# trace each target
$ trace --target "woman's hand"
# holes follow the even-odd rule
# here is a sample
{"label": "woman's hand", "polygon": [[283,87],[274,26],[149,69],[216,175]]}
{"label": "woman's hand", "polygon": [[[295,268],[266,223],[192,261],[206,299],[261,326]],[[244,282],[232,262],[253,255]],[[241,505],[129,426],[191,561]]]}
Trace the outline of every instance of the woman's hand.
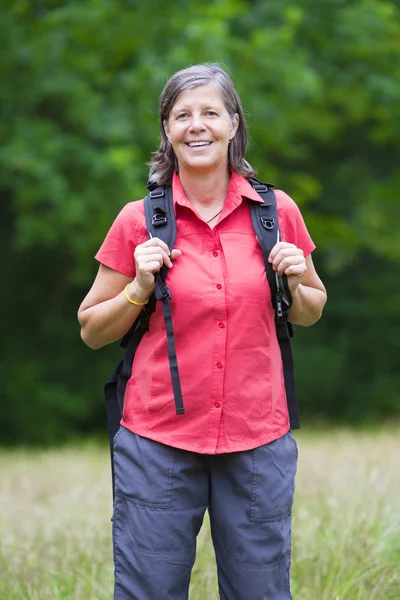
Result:
{"label": "woman's hand", "polygon": [[[91,289],[82,303],[78,312],[78,319],[81,326],[81,337],[88,346],[94,349],[98,349],[119,339],[127,333],[142,309],[141,303],[145,303],[155,287],[154,273],[160,269],[163,264],[170,268],[173,260],[181,255],[181,251],[176,249],[170,253],[166,244],[158,238],[153,238],[136,247],[134,254],[136,269],[136,276],[134,280],[130,277],[101,264],[97,275]],[[129,303],[125,296],[124,290],[127,285],[128,294],[133,303]]]}
{"label": "woman's hand", "polygon": [[154,273],[160,270],[164,263],[170,269],[173,265],[172,261],[182,255],[181,250],[175,249],[170,252],[167,244],[158,238],[152,238],[147,241],[137,246],[135,250],[134,255],[136,270],[136,276],[134,282],[137,294],[146,298],[151,294],[155,287],[155,282]]}
{"label": "woman's hand", "polygon": [[294,244],[283,242],[278,242],[272,249],[269,256],[269,261],[272,265],[273,269],[281,276],[284,274],[288,277],[288,285],[292,294],[295,292],[307,270],[306,260],[303,251],[295,246]]}

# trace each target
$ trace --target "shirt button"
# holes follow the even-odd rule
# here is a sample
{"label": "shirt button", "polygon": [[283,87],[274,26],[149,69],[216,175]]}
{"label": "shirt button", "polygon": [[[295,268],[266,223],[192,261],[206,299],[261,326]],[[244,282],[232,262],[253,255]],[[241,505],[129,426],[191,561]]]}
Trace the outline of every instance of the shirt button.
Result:
{"label": "shirt button", "polygon": [[218,290],[222,289],[222,285],[221,284],[217,284],[216,286]]}
{"label": "shirt button", "polygon": [[219,362],[216,364],[217,368],[221,369],[223,365],[221,364],[223,363]]}
{"label": "shirt button", "polygon": [[219,402],[215,402],[214,406],[217,408],[220,408],[221,404]]}
{"label": "shirt button", "polygon": [[216,251],[214,251],[213,254],[214,257],[217,257],[218,256],[218,252]]}
{"label": "shirt button", "polygon": [[225,326],[224,323],[220,322],[219,325],[219,326],[222,330]]}

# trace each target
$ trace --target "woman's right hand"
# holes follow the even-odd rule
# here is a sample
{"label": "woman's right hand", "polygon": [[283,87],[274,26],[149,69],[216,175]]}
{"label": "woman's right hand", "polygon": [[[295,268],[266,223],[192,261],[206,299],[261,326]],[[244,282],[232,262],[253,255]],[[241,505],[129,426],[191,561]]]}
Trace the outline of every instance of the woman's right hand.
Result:
{"label": "woman's right hand", "polygon": [[155,287],[155,280],[154,273],[160,270],[164,263],[170,269],[173,265],[172,261],[182,255],[181,250],[175,249],[170,252],[167,244],[158,238],[151,238],[142,244],[138,245],[135,250],[134,255],[136,270],[136,276],[134,281],[131,283],[135,285],[136,295],[143,295],[143,301],[149,297]]}
{"label": "woman's right hand", "polygon": [[81,328],[81,336],[83,340],[90,348],[98,349],[119,339],[127,333],[142,309],[140,304],[136,306],[128,302],[124,293],[124,288],[128,285],[127,292],[132,301],[145,304],[155,287],[154,273],[160,270],[164,263],[168,268],[172,268],[172,261],[182,254],[180,250],[175,249],[170,253],[166,244],[158,238],[153,238],[136,247],[134,254],[136,269],[136,275],[135,280],[100,263],[99,270],[91,289],[83,301],[78,312],[78,317]]}

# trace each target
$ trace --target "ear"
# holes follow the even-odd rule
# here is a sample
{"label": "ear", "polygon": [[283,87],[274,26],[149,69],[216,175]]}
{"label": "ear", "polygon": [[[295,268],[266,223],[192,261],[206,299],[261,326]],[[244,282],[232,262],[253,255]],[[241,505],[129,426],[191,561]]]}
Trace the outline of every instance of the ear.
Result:
{"label": "ear", "polygon": [[163,127],[165,134],[167,137],[170,142],[171,140],[170,141],[169,129],[169,124],[167,120],[165,118],[163,121]]}
{"label": "ear", "polygon": [[236,133],[239,126],[239,116],[236,112],[233,117],[231,123],[233,124],[231,125],[230,140],[231,140],[234,138]]}

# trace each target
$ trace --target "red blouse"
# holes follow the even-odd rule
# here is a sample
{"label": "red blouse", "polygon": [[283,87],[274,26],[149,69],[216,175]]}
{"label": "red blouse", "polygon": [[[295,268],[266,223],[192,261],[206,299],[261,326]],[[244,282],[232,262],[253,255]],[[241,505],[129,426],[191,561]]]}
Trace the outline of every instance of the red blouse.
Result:
{"label": "red blouse", "polygon": [[[172,294],[171,305],[185,415],[176,415],[169,368],[165,327],[160,302],[150,320],[150,329],[144,336],[134,357],[132,375],[126,388],[123,425],[135,433],[168,445],[191,451],[214,454],[252,449],[281,437],[289,430],[289,423],[280,351],[275,332],[274,316],[261,248],[255,235],[246,198],[262,201],[245,178],[233,172],[223,210],[213,230],[202,220],[185,195],[178,176],[174,175],[172,184],[177,226],[177,236],[175,246],[183,252],[169,271],[167,281]],[[96,256],[99,262],[133,279],[135,275],[134,248],[148,239],[145,223],[143,201],[130,202],[121,210]],[[276,191],[278,214],[282,239],[301,248],[306,256],[315,248],[299,210],[293,200],[281,191]]]}

